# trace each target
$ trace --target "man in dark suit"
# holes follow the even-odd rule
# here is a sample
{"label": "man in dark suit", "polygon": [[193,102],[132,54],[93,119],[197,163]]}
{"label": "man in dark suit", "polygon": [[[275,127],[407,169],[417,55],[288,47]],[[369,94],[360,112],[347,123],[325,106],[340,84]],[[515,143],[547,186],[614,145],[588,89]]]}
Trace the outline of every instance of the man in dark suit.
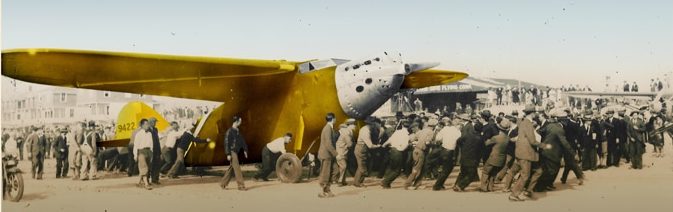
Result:
{"label": "man in dark suit", "polygon": [[494,136],[490,139],[486,141],[485,146],[492,146],[490,154],[483,168],[483,172],[482,173],[480,191],[484,192],[493,191],[493,187],[495,180],[496,176],[499,171],[505,165],[507,147],[510,142],[509,137],[506,133],[510,127],[510,123],[508,119],[499,117],[495,120],[499,123],[498,124],[499,131],[498,135]]}
{"label": "man in dark suit", "polygon": [[326,116],[326,124],[323,128],[320,139],[320,145],[318,153],[318,158],[321,162],[321,167],[319,178],[319,184],[322,189],[322,191],[318,196],[322,198],[329,197],[333,197],[334,195],[331,191],[330,187],[332,179],[333,174],[338,172],[335,161],[337,153],[336,154],[335,141],[336,133],[334,130],[334,125],[336,121],[336,116],[332,113],[328,113]]}
{"label": "man in dark suit", "polygon": [[[561,180],[562,183],[565,184],[570,171],[574,171],[573,172],[578,180],[578,184],[582,186],[584,179],[584,175],[582,170],[575,159],[575,155],[580,156],[581,161],[581,155],[578,151],[580,148],[578,142],[580,124],[572,119],[572,117],[562,118],[562,117],[558,119],[560,124],[562,125],[565,132],[566,138],[571,147],[570,151],[564,151],[563,155],[563,159],[565,164]],[[586,115],[590,121],[591,116],[591,112],[588,112]]]}
{"label": "man in dark suit", "polygon": [[60,134],[56,137],[53,146],[55,153],[54,153],[56,161],[56,178],[63,178],[67,177],[69,166],[67,159],[68,155],[68,148],[66,133],[67,135],[68,130],[64,128],[60,130]]}
{"label": "man in dark suit", "polygon": [[602,134],[597,122],[594,122],[591,117],[585,115],[583,119],[583,125],[579,129],[578,135],[579,137],[579,142],[581,146],[583,155],[582,159],[582,170],[590,170],[594,171],[597,167],[597,151],[598,147],[603,139]]}
{"label": "man in dark suit", "polygon": [[28,157],[32,160],[32,165],[31,170],[32,178],[40,180],[42,179],[44,159],[46,150],[48,148],[46,139],[42,130],[36,127],[32,127],[33,133],[28,136],[26,142],[28,145]]}
{"label": "man in dark suit", "polygon": [[618,119],[616,119],[617,123],[614,124],[617,141],[616,148],[617,149],[615,157],[616,163],[613,165],[618,166],[620,161],[623,157],[626,161],[626,163],[631,163],[631,159],[629,154],[628,135],[628,124],[630,117],[624,115],[627,110],[623,109],[618,112]]}
{"label": "man in dark suit", "polygon": [[[485,110],[481,112],[480,122],[483,124],[482,137],[482,143],[483,143],[499,133],[499,130],[495,121],[492,117],[492,115],[490,111],[489,110]],[[492,146],[485,146],[483,151],[482,152],[482,162],[485,164],[488,158],[491,151]]]}
{"label": "man in dark suit", "polygon": [[232,177],[235,176],[238,186],[238,190],[244,191],[248,189],[245,188],[244,179],[240,167],[239,162],[238,155],[242,150],[246,159],[248,156],[248,147],[243,137],[240,132],[239,128],[242,122],[241,117],[235,115],[232,119],[233,123],[231,128],[229,128],[225,134],[224,142],[225,144],[225,153],[227,156],[227,160],[230,161],[230,165],[222,179],[219,186],[223,189],[226,189]]}
{"label": "man in dark suit", "polygon": [[520,172],[520,176],[512,189],[512,193],[509,195],[509,199],[513,201],[522,201],[527,199],[531,194],[529,191],[525,193],[526,183],[529,182],[527,190],[531,190],[537,183],[537,181],[542,174],[542,170],[538,163],[539,159],[539,155],[537,151],[537,146],[542,146],[540,142],[536,140],[535,133],[535,129],[533,123],[533,119],[536,115],[536,108],[532,105],[527,105],[523,111],[526,117],[519,123],[519,129],[518,138],[516,142],[515,156],[518,164],[521,168]]}
{"label": "man in dark suit", "polygon": [[563,118],[567,117],[566,111],[556,110],[551,111],[552,119],[547,120],[547,123],[541,131],[542,141],[543,144],[552,146],[551,148],[543,150],[540,155],[542,157],[540,161],[543,167],[544,173],[535,188],[536,191],[553,190],[554,188],[553,183],[558,175],[562,159],[564,154],[570,154],[573,159],[574,157],[574,153],[572,153],[573,149],[567,141],[563,127],[557,120],[556,118]]}
{"label": "man in dark suit", "polygon": [[631,118],[628,125],[628,134],[629,138],[628,143],[630,151],[629,153],[631,157],[632,161],[631,168],[636,169],[642,169],[643,165],[642,156],[645,152],[644,133],[646,132],[645,125],[642,114],[638,111],[633,111],[631,114]]}
{"label": "man in dark suit", "polygon": [[150,125],[150,129],[152,136],[153,147],[152,152],[152,163],[150,171],[151,183],[156,184],[160,184],[159,182],[160,174],[160,170],[162,165],[161,154],[161,146],[159,138],[159,133],[156,127],[157,120],[154,116],[148,119]]}
{"label": "man in dark suit", "polygon": [[472,182],[478,179],[478,166],[482,156],[483,142],[480,135],[482,125],[473,125],[472,122],[467,122],[463,127],[461,134],[457,141],[457,148],[460,152],[460,172],[452,189],[457,192],[461,192]]}

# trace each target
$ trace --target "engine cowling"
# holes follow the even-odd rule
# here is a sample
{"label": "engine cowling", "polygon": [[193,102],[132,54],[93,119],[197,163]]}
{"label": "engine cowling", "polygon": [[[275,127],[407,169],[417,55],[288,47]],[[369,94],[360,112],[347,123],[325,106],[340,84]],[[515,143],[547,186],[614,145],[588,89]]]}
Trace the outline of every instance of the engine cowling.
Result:
{"label": "engine cowling", "polygon": [[347,115],[354,118],[363,119],[370,115],[395,94],[399,91],[406,75],[411,71],[409,66],[405,66],[399,53],[384,52],[369,58],[351,61],[341,64],[336,67],[335,77],[337,88],[337,92],[341,107]]}

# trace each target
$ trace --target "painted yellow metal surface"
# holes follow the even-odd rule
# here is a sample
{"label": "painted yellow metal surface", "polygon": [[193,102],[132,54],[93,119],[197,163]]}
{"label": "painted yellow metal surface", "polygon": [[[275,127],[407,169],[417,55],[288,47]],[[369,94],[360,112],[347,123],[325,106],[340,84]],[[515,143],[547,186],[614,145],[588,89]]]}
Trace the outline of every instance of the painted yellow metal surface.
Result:
{"label": "painted yellow metal surface", "polygon": [[[208,144],[198,144],[191,147],[186,158],[186,163],[190,165],[222,165],[227,163],[224,151],[224,134],[232,124],[232,116],[237,115],[242,117],[241,131],[249,146],[249,158],[245,159],[241,158],[243,162],[259,162],[261,158],[261,151],[266,143],[289,132],[295,135],[290,147],[294,153],[301,156],[310,151],[316,151],[319,145],[318,140],[309,151],[310,144],[319,138],[321,130],[325,124],[325,114],[331,112],[337,117],[336,127],[348,118],[341,108],[337,95],[335,77],[335,66],[300,74],[297,67],[298,63],[281,60],[259,60],[163,55],[51,49],[21,49],[2,52],[2,74],[15,79],[42,84],[92,89],[207,100],[222,102],[221,106],[212,111],[197,136],[201,138],[211,138],[212,142]],[[442,84],[457,81],[467,76],[465,73],[436,70],[417,71],[407,76],[402,88],[416,88]],[[129,110],[121,112],[118,124],[126,124],[148,116],[155,116],[163,120],[158,114],[141,106],[131,105]],[[118,139],[128,139],[129,133],[125,130],[118,135]]]}

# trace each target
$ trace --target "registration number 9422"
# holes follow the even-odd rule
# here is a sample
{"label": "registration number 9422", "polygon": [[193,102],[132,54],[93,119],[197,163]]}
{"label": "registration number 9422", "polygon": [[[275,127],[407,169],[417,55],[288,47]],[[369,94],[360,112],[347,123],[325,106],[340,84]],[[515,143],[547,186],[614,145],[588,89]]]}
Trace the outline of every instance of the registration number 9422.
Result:
{"label": "registration number 9422", "polygon": [[131,131],[135,129],[135,124],[134,122],[130,122],[128,123],[118,124],[117,127],[117,133],[128,131]]}

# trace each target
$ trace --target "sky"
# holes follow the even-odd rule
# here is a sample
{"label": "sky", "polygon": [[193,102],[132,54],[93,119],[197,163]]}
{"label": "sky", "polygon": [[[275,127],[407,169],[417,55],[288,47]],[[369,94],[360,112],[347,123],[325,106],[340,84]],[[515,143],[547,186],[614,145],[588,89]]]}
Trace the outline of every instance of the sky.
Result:
{"label": "sky", "polygon": [[331,58],[355,59],[368,57],[382,51],[400,51],[407,62],[441,62],[440,68],[467,72],[471,76],[516,79],[557,87],[571,83],[603,88],[607,74],[620,83],[624,80],[637,81],[641,88],[646,87],[651,78],[661,77],[673,71],[673,1],[579,1],[370,1],[332,1],[326,0],[304,1],[191,1],[63,0],[57,1],[3,0],[2,5],[2,49],[38,47],[136,52],[242,58],[303,60]]}

